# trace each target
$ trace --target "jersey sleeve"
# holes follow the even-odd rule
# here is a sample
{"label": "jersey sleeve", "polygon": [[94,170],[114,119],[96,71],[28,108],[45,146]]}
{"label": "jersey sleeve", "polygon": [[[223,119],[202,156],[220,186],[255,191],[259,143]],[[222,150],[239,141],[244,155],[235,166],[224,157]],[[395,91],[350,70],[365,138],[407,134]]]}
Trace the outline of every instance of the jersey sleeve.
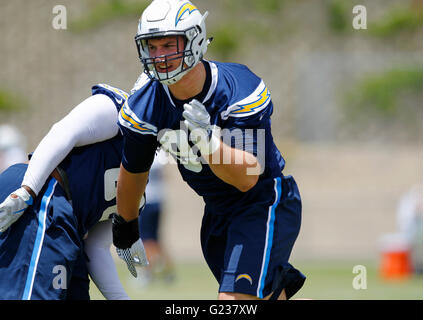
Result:
{"label": "jersey sleeve", "polygon": [[265,83],[261,80],[258,86],[246,97],[232,103],[220,113],[222,124],[222,137],[224,142],[234,148],[240,149],[251,153],[255,156],[262,152],[261,148],[264,143],[263,141],[266,130],[270,130],[270,117],[273,111],[273,105],[271,99],[270,92]]}
{"label": "jersey sleeve", "polygon": [[[139,101],[139,96],[136,94],[128,99],[120,110],[118,120],[118,124],[124,137],[122,164],[126,170],[132,173],[139,173],[148,171],[153,163],[155,152],[158,147],[158,143],[157,139],[158,131],[156,126],[148,122],[141,120],[137,114],[132,110],[131,105],[137,106],[143,103]],[[141,117],[143,114],[141,111]]]}
{"label": "jersey sleeve", "polygon": [[157,140],[155,136],[141,136],[126,128],[121,126],[121,131],[124,137],[123,144],[122,164],[124,168],[128,171],[132,173],[139,173],[148,171],[152,165],[158,144]]}
{"label": "jersey sleeve", "polygon": [[221,112],[221,119],[227,122],[227,126],[232,126],[251,127],[253,128],[262,126],[263,122],[262,119],[270,118],[273,108],[271,101],[270,91],[269,90],[263,81],[261,81],[255,90],[246,97],[238,101],[232,103]]}

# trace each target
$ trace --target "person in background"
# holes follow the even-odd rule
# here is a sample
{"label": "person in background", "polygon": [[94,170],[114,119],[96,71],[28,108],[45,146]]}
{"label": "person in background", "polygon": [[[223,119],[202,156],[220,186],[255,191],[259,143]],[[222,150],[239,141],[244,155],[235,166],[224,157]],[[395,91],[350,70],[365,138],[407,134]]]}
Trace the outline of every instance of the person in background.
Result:
{"label": "person in background", "polygon": [[26,147],[26,140],[23,134],[15,127],[9,124],[2,124],[0,127],[0,173],[10,166],[16,163],[24,162],[27,160]]}
{"label": "person in background", "polygon": [[412,267],[414,272],[419,274],[423,274],[423,184],[417,184],[412,186],[409,190],[402,195],[398,203],[397,210],[397,223],[399,232],[404,238],[409,247]]}
{"label": "person in background", "polygon": [[162,279],[169,283],[173,281],[175,277],[173,262],[162,240],[162,231],[161,227],[163,223],[164,203],[166,192],[163,174],[165,164],[167,160],[164,152],[160,151],[156,156],[149,173],[149,178],[146,190],[146,204],[142,214],[139,216],[140,232],[140,236],[143,242],[149,262],[149,265],[141,270],[142,277],[140,279],[144,286],[153,281]]}

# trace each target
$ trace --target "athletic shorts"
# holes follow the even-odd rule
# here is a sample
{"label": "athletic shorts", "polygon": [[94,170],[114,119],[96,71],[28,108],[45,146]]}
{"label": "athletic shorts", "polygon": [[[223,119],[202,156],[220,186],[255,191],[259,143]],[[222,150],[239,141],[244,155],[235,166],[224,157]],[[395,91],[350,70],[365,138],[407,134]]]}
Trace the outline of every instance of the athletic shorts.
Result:
{"label": "athletic shorts", "polygon": [[[77,220],[73,213],[72,205],[67,201],[64,191],[55,179],[49,178],[33,205],[28,208],[21,217],[4,232],[0,234],[0,299],[27,300],[49,300],[66,299],[67,293],[75,264],[81,256],[82,241],[77,229]],[[0,175],[0,202],[3,202],[8,195],[19,187],[28,165],[18,164],[9,168]]]}
{"label": "athletic shorts", "polygon": [[299,233],[301,222],[301,200],[297,184],[292,176],[272,178],[259,181],[255,187],[249,191],[249,201],[235,205],[233,212],[229,215],[210,212],[206,206],[201,229],[201,243],[204,256],[207,263],[219,284],[219,292],[230,292],[247,294],[263,298],[274,292],[279,292],[284,288],[288,299],[294,295],[302,286],[305,280],[305,276],[288,262],[293,246]]}
{"label": "athletic shorts", "polygon": [[140,236],[143,241],[147,240],[151,240],[158,241],[159,233],[160,216],[161,210],[160,203],[146,203],[145,207],[141,213],[139,219]]}

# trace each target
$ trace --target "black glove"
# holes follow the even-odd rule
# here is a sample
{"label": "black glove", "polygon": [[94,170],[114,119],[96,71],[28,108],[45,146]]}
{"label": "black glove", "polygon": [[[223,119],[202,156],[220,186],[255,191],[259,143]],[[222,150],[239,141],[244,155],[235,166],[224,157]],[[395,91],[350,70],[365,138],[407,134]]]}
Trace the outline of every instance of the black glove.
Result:
{"label": "black glove", "polygon": [[128,221],[124,220],[122,217],[117,214],[113,214],[112,221],[112,227],[113,243],[116,248],[122,249],[126,249],[131,247],[133,243],[134,243],[140,238],[139,233],[139,227],[138,218]]}

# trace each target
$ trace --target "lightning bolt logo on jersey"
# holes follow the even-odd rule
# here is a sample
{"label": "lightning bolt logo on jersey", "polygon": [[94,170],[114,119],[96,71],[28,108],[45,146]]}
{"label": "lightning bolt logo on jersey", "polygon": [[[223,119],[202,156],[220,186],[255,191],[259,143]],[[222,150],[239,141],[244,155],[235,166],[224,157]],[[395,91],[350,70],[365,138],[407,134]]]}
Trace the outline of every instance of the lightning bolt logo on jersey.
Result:
{"label": "lightning bolt logo on jersey", "polygon": [[262,81],[255,91],[251,95],[244,99],[228,107],[222,114],[222,119],[226,119],[231,116],[232,117],[243,117],[254,114],[264,109],[268,105],[271,100],[270,97],[270,93],[268,89],[265,85],[263,81]]}
{"label": "lightning bolt logo on jersey", "polygon": [[149,124],[149,123],[139,120],[135,114],[128,108],[127,104],[126,102],[119,114],[119,121],[128,128],[136,132],[143,134],[150,134],[157,135],[157,128],[154,126]]}
{"label": "lightning bolt logo on jersey", "polygon": [[95,92],[96,94],[100,89],[101,88],[106,90],[103,90],[103,93],[107,92],[107,95],[113,100],[120,106],[119,110],[122,105],[122,103],[126,101],[128,98],[128,94],[124,91],[118,88],[113,87],[107,84],[99,84],[94,88],[98,87],[97,88]]}

